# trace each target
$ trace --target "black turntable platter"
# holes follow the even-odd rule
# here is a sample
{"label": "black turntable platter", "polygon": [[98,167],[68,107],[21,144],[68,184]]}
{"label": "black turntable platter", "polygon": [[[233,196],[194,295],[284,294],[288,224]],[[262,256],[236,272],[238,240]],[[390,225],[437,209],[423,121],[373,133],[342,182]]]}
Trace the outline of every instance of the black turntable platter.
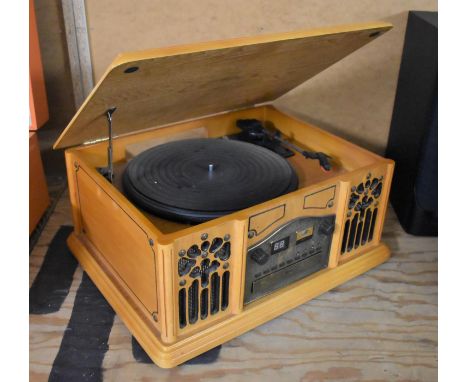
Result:
{"label": "black turntable platter", "polygon": [[249,143],[223,139],[204,138],[175,141],[167,143],[148,149],[130,161],[124,173],[123,184],[125,193],[135,204],[156,215],[175,220],[196,223],[205,221],[243,209],[274,198],[297,189],[298,179],[294,170],[284,158],[265,148]]}

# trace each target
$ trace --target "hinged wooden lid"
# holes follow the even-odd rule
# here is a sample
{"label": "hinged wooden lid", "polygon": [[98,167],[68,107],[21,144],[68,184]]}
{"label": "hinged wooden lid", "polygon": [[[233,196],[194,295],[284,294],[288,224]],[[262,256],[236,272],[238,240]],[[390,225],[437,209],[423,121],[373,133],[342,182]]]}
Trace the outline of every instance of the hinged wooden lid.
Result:
{"label": "hinged wooden lid", "polygon": [[115,136],[231,110],[238,109],[274,100],[372,40],[393,26],[389,23],[378,22],[294,32],[195,44],[122,54],[117,57],[90,94],[55,144],[54,148],[62,148],[107,139],[107,122],[104,112],[111,107],[118,107],[113,116],[113,130]]}

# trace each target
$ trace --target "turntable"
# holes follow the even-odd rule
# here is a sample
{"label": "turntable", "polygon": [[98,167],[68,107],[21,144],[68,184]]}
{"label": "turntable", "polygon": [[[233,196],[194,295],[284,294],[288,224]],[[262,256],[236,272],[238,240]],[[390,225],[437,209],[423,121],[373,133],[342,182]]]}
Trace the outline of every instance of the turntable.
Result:
{"label": "turntable", "polygon": [[173,367],[272,319],[378,265],[390,257],[388,247],[380,241],[393,170],[392,162],[278,110],[269,103],[390,29],[390,24],[380,22],[166,48],[120,55],[114,61],[55,144],[55,148],[65,148],[74,230],[68,240],[69,248],[123,321],[154,362],[162,367]]}
{"label": "turntable", "polygon": [[137,205],[158,216],[173,220],[180,220],[191,223],[203,222],[259,204],[297,189],[298,179],[293,167],[282,157],[264,148],[246,142],[203,138],[170,142],[147,150],[136,157],[127,166],[123,177],[124,193]]}

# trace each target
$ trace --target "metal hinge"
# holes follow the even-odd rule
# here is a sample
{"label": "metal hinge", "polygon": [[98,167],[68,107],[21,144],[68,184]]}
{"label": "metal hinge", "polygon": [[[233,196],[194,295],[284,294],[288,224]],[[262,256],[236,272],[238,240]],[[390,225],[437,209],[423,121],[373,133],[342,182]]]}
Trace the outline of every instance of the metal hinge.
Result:
{"label": "metal hinge", "polygon": [[100,173],[108,179],[113,184],[114,169],[113,171],[113,137],[112,114],[116,111],[117,107],[111,107],[106,111],[105,115],[107,119],[108,125],[108,162],[107,167],[99,168]]}

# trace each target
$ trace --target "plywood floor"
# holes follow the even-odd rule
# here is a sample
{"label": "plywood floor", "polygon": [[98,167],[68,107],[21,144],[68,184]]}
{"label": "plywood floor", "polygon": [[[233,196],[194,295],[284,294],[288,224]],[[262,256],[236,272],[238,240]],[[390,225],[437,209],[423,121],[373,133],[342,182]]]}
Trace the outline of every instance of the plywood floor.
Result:
{"label": "plywood floor", "polygon": [[[341,381],[421,381],[428,382],[437,380],[437,239],[412,237],[403,232],[393,211],[389,211],[383,240],[391,247],[394,256],[387,263],[223,345],[216,361],[208,364],[184,365],[168,370],[161,369],[154,365],[141,362],[132,352],[132,337],[119,318],[115,317],[109,333],[104,356],[97,371],[85,377],[75,376],[68,381],[214,381]],[[74,307],[76,292],[82,282],[83,273],[79,265],[74,272],[69,291],[58,311],[45,314],[30,314],[30,381],[61,380],[51,374]],[[51,240],[62,225],[72,225],[66,192],[64,193],[30,257],[30,287],[36,278]]]}

